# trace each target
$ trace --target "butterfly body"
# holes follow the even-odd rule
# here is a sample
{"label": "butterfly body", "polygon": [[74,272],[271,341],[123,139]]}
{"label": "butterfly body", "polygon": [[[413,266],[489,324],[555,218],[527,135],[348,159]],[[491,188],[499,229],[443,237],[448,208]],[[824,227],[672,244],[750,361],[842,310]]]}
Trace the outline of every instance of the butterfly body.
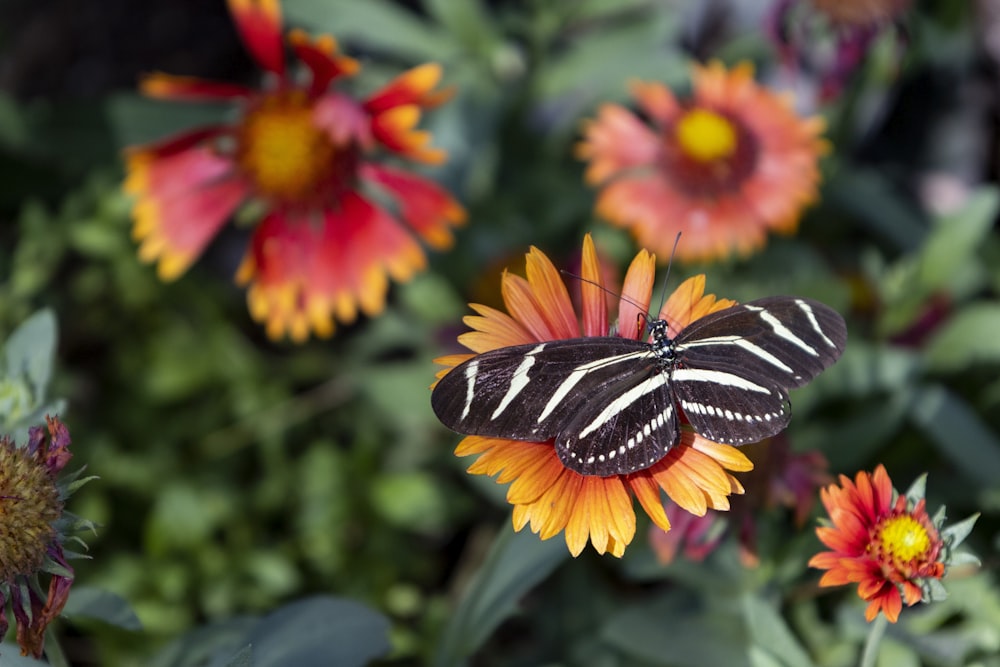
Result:
{"label": "butterfly body", "polygon": [[846,343],[846,328],[840,315],[820,302],[794,297],[769,297],[712,313],[695,321],[671,339],[665,320],[650,321],[651,342],[611,336],[564,339],[506,347],[479,354],[448,372],[437,384],[432,395],[432,407],[443,424],[460,433],[529,441],[553,441],[562,464],[580,474],[605,476],[631,473],[655,465],[680,439],[681,415],[704,438],[739,446],[783,431],[791,417],[787,390],[804,385],[839,358]]}

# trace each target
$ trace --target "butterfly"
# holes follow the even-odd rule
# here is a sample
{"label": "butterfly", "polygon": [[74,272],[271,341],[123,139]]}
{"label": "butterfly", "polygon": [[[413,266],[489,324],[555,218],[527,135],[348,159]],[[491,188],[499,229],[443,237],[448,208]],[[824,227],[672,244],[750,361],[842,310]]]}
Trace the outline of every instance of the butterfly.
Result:
{"label": "butterfly", "polygon": [[613,336],[572,338],[505,347],[481,353],[454,368],[437,383],[431,396],[432,409],[443,424],[458,433],[527,441],[553,441],[562,465],[583,475],[611,476],[633,473],[653,465],[680,441],[682,417],[698,434],[717,442],[739,446],[777,434],[788,425],[791,414],[788,391],[806,384],[839,359],[848,339],[845,322],[837,312],[816,300],[787,296],[771,296],[717,311],[693,322],[671,339],[665,319],[648,321],[648,341]]}

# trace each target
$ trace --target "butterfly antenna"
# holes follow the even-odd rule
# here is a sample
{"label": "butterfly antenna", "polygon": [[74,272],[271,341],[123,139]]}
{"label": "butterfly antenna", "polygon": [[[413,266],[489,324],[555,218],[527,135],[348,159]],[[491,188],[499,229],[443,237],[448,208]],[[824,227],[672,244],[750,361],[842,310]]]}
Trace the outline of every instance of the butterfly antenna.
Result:
{"label": "butterfly antenna", "polygon": [[565,270],[560,270],[560,273],[596,287],[614,298],[618,298],[638,308],[643,313],[647,320],[649,316],[644,306],[622,294],[617,293],[592,280],[588,279]]}
{"label": "butterfly antenna", "polygon": [[664,278],[663,285],[661,292],[661,300],[658,308],[656,312],[656,319],[659,319],[666,300],[666,294],[670,272],[675,255],[679,242],[681,236],[681,232],[677,232],[670,256],[670,257]]}

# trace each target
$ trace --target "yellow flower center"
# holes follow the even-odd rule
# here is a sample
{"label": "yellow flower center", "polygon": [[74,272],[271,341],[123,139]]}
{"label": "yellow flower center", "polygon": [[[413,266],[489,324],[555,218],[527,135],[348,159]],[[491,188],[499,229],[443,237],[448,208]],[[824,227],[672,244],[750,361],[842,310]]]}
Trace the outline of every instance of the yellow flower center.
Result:
{"label": "yellow flower center", "polygon": [[900,562],[909,562],[926,555],[931,546],[931,539],[925,527],[911,516],[907,514],[888,519],[883,525],[878,537],[883,553]]}
{"label": "yellow flower center", "polygon": [[15,446],[9,439],[2,439],[0,443],[0,582],[9,582],[18,576],[28,576],[38,571],[43,564],[46,552],[55,535],[55,529],[52,524],[61,516],[62,510],[58,489],[44,461],[35,456],[30,456],[25,448]]}
{"label": "yellow flower center", "polygon": [[694,160],[705,163],[732,157],[738,146],[737,132],[732,123],[720,114],[700,107],[687,112],[677,121],[675,130],[677,143],[688,157]]}
{"label": "yellow flower center", "polygon": [[239,140],[238,161],[255,182],[261,195],[287,202],[299,202],[320,193],[324,181],[333,171],[336,150],[326,133],[314,124],[312,103],[301,93],[272,94],[247,114],[242,124]]}

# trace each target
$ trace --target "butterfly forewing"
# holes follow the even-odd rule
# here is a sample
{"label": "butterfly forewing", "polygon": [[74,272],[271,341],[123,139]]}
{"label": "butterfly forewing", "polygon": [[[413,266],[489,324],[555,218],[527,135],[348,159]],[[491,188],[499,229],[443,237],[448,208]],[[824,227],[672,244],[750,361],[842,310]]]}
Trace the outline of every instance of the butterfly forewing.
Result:
{"label": "butterfly forewing", "polygon": [[768,377],[785,388],[802,387],[838,359],[846,343],[846,327],[840,315],[825,305],[810,299],[794,297],[774,296],[753,301],[710,314],[690,324],[674,339],[678,366],[727,370],[740,374]]}
{"label": "butterfly forewing", "polygon": [[561,433],[578,412],[591,412],[597,407],[589,404],[594,396],[607,394],[623,381],[633,384],[636,368],[656,367],[658,362],[647,343],[615,337],[601,337],[561,340],[503,348],[483,353],[456,367],[439,381],[432,395],[432,407],[443,424],[460,433],[525,440],[547,440]]}

